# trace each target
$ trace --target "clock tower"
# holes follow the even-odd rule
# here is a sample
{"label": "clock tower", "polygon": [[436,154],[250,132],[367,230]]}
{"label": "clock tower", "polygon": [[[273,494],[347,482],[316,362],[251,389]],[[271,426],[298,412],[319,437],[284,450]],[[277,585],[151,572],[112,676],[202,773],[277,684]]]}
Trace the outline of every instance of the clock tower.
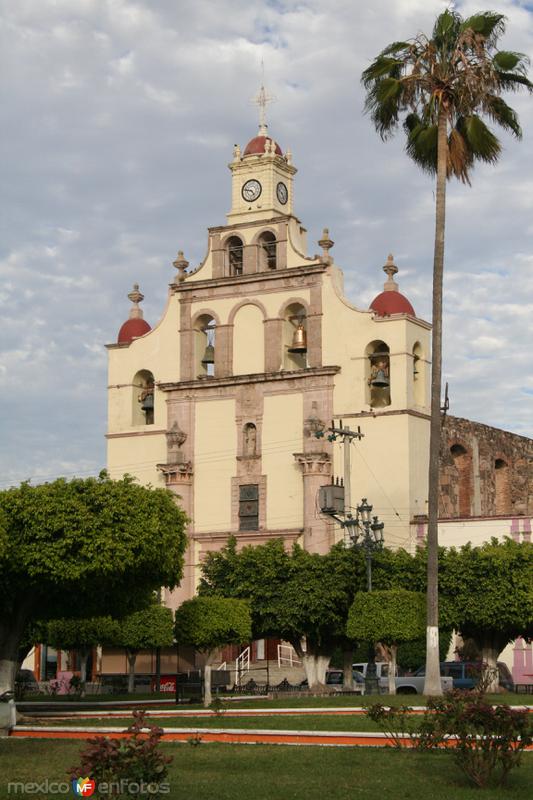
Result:
{"label": "clock tower", "polygon": [[270,218],[274,215],[293,215],[293,177],[297,170],[292,164],[290,150],[283,154],[280,145],[268,135],[268,128],[265,118],[265,107],[269,97],[262,85],[256,101],[260,108],[260,122],[258,135],[250,141],[242,152],[239,145],[234,145],[233,160],[229,165],[232,175],[232,205],[227,217],[229,225],[242,221],[251,222]]}

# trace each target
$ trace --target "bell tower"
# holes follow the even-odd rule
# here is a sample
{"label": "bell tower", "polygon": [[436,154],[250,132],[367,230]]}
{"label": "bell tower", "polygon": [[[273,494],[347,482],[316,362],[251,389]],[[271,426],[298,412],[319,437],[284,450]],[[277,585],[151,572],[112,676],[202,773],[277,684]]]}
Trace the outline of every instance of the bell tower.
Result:
{"label": "bell tower", "polygon": [[293,177],[297,170],[292,166],[290,150],[284,154],[277,142],[268,135],[268,127],[266,121],[266,105],[272,99],[262,84],[258,95],[254,99],[260,110],[259,132],[246,146],[243,152],[236,143],[233,153],[234,157],[229,166],[232,173],[232,202],[231,211],[227,214],[228,224],[266,219],[276,215],[293,216]]}

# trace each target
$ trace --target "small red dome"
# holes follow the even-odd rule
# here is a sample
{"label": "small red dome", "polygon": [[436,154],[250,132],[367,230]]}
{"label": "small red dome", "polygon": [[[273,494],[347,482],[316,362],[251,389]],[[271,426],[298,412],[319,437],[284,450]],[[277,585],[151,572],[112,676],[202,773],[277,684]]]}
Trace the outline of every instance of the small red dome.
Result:
{"label": "small red dome", "polygon": [[371,303],[370,308],[379,316],[387,316],[395,314],[407,314],[414,317],[416,316],[414,309],[408,299],[398,291],[383,291]]}
{"label": "small red dome", "polygon": [[[263,154],[265,151],[265,145],[267,141],[271,141],[270,137],[259,135],[252,139],[247,145],[243,153],[243,157],[248,155],[255,154]],[[275,146],[275,151],[277,155],[283,155],[282,151],[277,142],[274,142]]]}
{"label": "small red dome", "polygon": [[129,344],[135,338],[142,336],[151,330],[151,326],[142,318],[129,318],[121,327],[118,336],[118,344]]}

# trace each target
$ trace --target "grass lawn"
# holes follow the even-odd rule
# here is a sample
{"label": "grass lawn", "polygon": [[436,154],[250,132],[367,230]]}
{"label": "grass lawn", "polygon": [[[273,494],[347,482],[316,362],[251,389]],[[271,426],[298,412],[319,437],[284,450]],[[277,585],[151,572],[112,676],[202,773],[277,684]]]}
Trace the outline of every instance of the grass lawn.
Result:
{"label": "grass lawn", "polygon": [[[363,696],[356,694],[343,695],[339,693],[315,696],[305,696],[288,694],[271,700],[265,697],[238,700],[220,697],[229,707],[244,708],[327,707],[331,706],[336,707],[351,706],[355,707],[369,705],[379,702],[389,705],[425,705],[428,699],[422,695],[388,695],[384,694]],[[93,704],[99,702],[120,702],[127,701],[133,703],[140,700],[145,701],[173,700],[174,696],[167,693],[151,694],[109,695],[89,695],[83,698],[75,698],[71,696],[26,695],[24,702],[38,703],[63,702],[69,702]],[[533,695],[527,694],[504,693],[495,695],[487,695],[487,699],[493,703],[500,703],[512,705],[533,705]],[[182,708],[193,708],[202,706],[183,704]],[[166,707],[173,707],[169,702]]]}
{"label": "grass lawn", "polygon": [[[483,791],[470,787],[453,763],[449,753],[434,753],[428,754],[357,748],[298,747],[255,745],[203,744],[194,747],[188,744],[163,745],[164,752],[174,756],[169,777],[171,800],[233,800],[237,797],[252,797],[256,800],[271,800],[278,797],[287,800],[373,800],[377,797],[389,797],[395,800],[503,800],[527,795],[527,786],[533,785],[533,757],[526,754],[521,767],[510,775],[508,787]],[[77,762],[81,743],[71,742],[1,739],[0,744],[0,800],[12,798],[14,794],[8,794],[7,781],[37,782],[66,780],[66,770]],[[47,794],[37,793],[38,798],[46,798]]]}
{"label": "grass lawn", "polygon": [[[231,717],[223,714],[217,717],[165,717],[149,716],[148,722],[164,728],[207,728],[288,730],[331,731],[380,731],[379,727],[365,716],[361,715],[339,716],[299,715],[297,713],[288,715],[240,717]],[[131,724],[133,718],[94,718],[83,720],[67,719],[63,721],[53,720],[48,721],[41,717],[33,719],[27,717],[24,723],[33,725],[50,726],[116,727],[123,730]],[[412,722],[416,729],[416,717]]]}

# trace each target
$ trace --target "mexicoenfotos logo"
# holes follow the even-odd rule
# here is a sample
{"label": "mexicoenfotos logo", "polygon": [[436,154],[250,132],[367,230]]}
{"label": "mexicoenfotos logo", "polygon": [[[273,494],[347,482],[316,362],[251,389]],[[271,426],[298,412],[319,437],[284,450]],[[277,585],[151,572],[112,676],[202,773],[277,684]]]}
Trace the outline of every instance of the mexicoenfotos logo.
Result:
{"label": "mexicoenfotos logo", "polygon": [[90,797],[94,793],[96,786],[95,781],[89,778],[90,777],[82,778],[80,777],[71,781],[72,789],[74,793],[77,797]]}

